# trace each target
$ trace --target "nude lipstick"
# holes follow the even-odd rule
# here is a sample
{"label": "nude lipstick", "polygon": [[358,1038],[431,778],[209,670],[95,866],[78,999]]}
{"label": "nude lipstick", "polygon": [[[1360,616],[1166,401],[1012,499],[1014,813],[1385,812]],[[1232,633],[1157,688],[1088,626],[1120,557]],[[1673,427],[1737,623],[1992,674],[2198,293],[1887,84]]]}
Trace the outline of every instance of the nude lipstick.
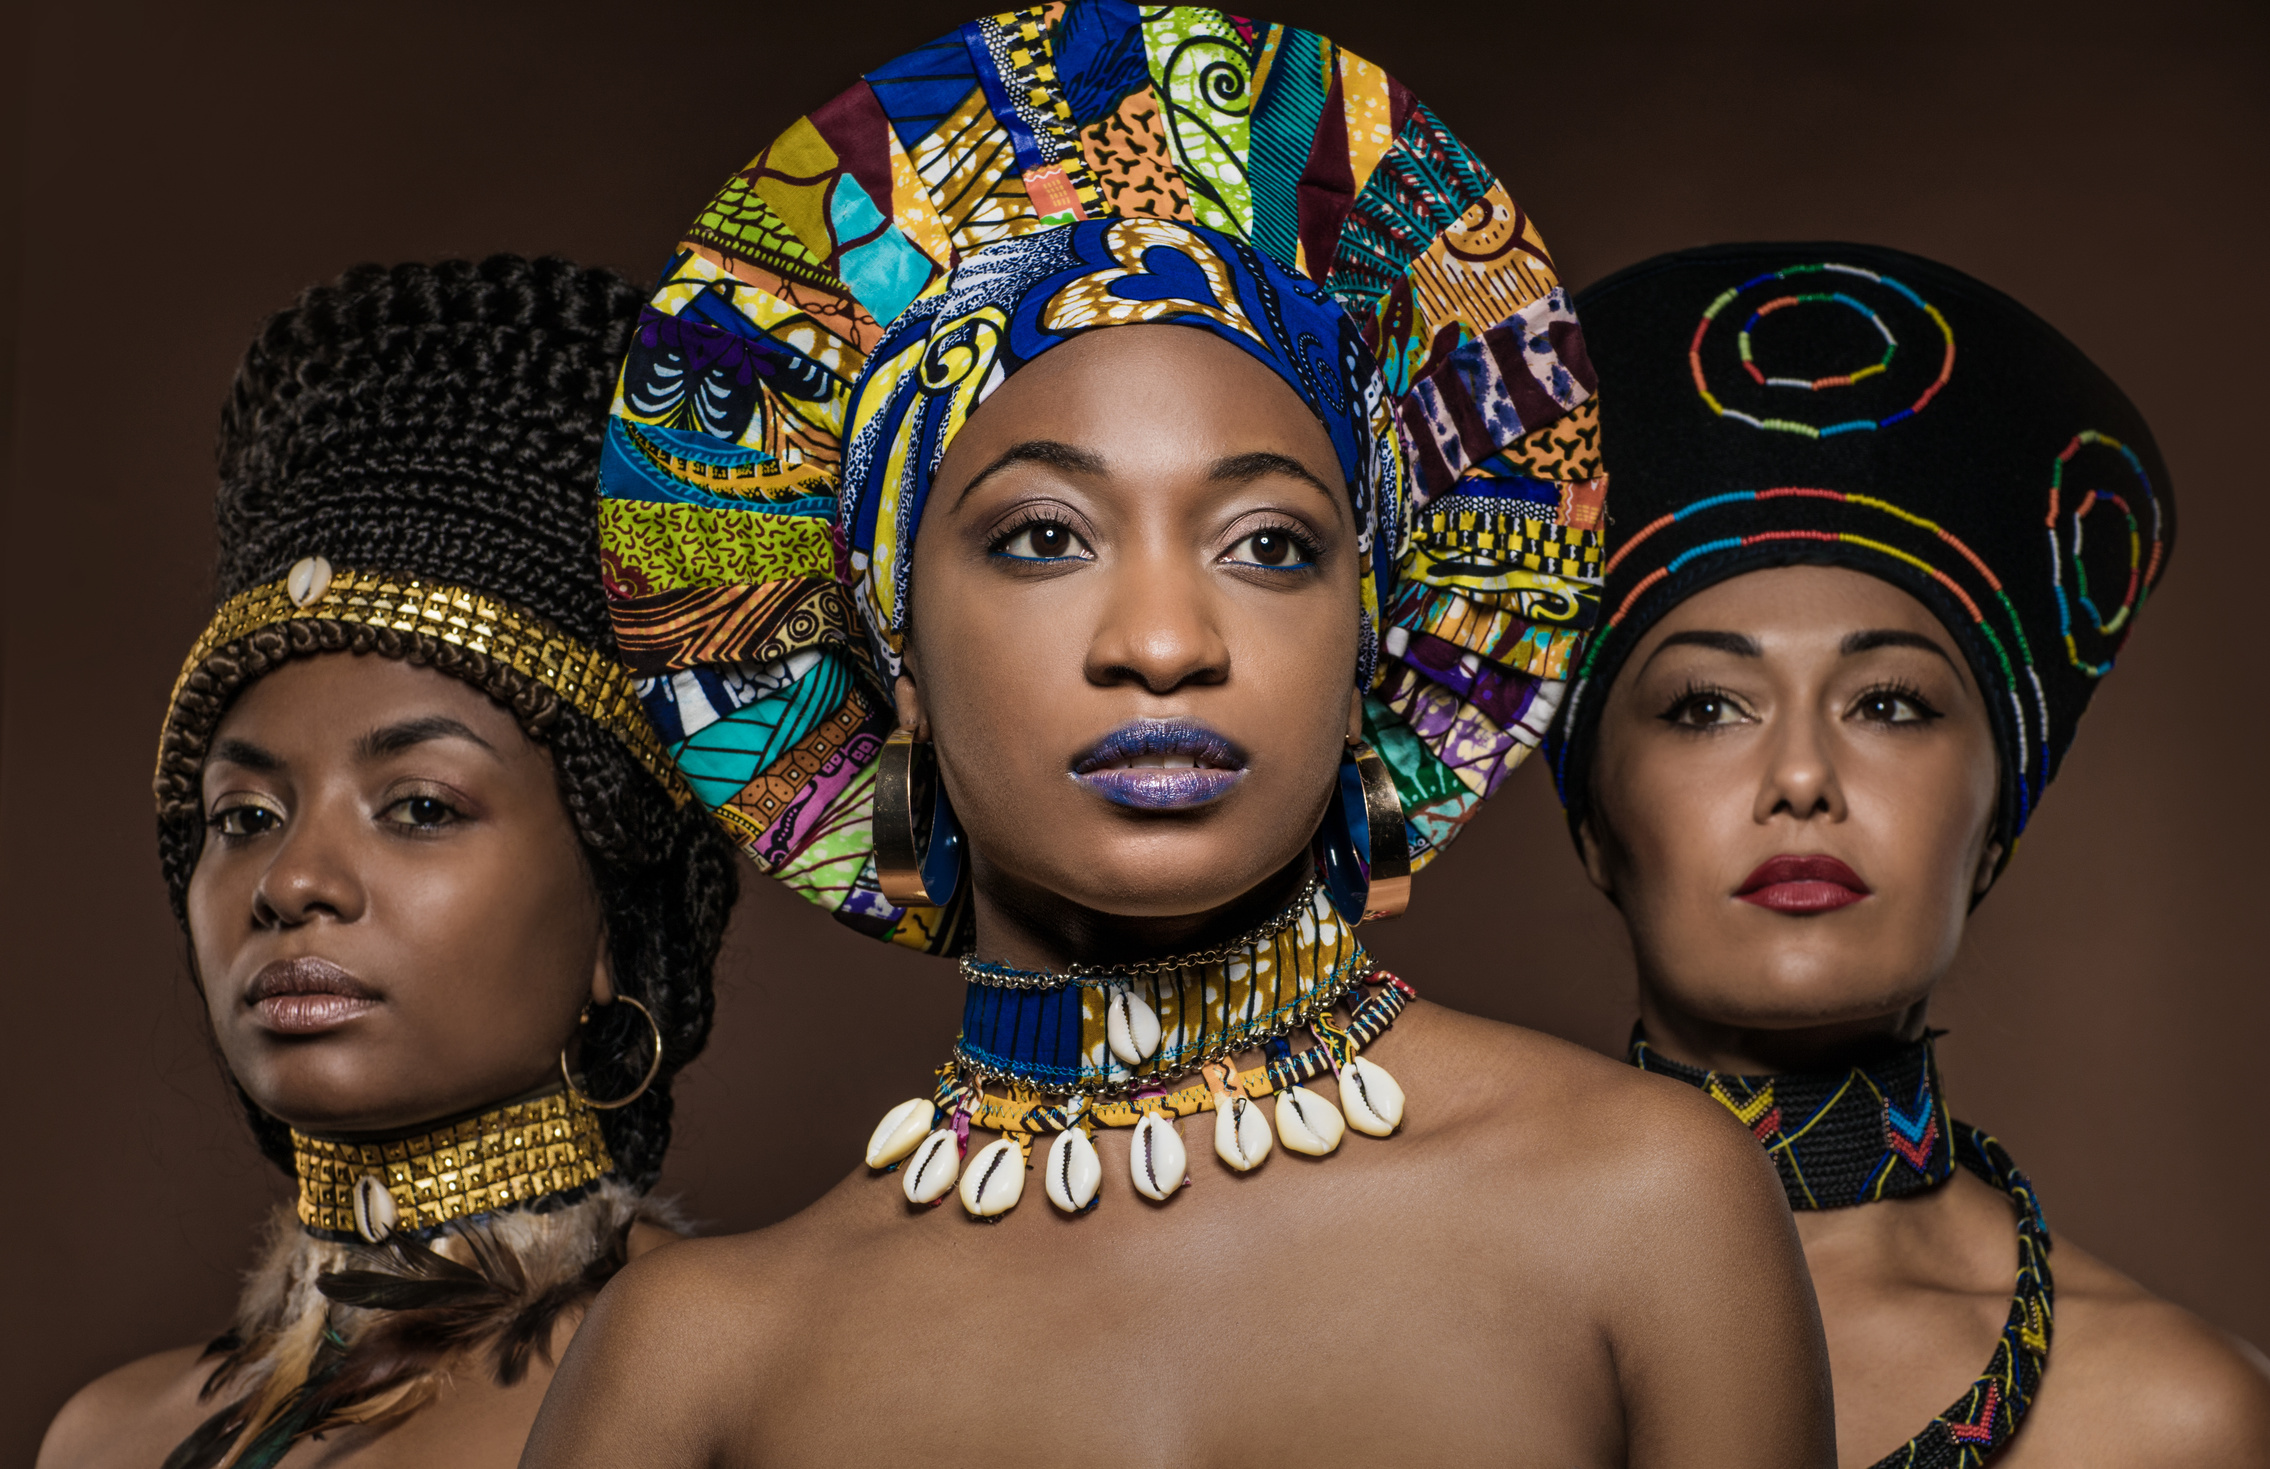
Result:
{"label": "nude lipstick", "polygon": [[268,1029],[284,1035],[309,1035],[329,1030],[369,1012],[380,1003],[378,994],[345,969],[325,959],[305,956],[271,963],[260,970],[246,991],[246,1000]]}
{"label": "nude lipstick", "polygon": [[1734,894],[1736,898],[1776,912],[1794,915],[1808,915],[1830,912],[1858,902],[1870,895],[1871,890],[1848,865],[1832,856],[1783,854],[1773,857],[1754,870]]}
{"label": "nude lipstick", "polygon": [[1204,806],[1228,794],[1244,777],[1247,760],[1230,740],[1200,725],[1176,721],[1143,720],[1131,722],[1108,734],[1073,762],[1069,773],[1074,781],[1117,805],[1153,811],[1180,811]]}

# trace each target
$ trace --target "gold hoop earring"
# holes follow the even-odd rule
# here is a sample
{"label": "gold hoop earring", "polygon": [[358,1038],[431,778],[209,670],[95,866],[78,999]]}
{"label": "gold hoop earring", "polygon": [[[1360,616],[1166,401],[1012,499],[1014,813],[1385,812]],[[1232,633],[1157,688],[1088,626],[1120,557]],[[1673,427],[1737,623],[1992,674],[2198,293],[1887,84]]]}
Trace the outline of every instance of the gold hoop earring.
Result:
{"label": "gold hoop earring", "polygon": [[963,875],[963,840],[937,772],[934,754],[918,763],[916,750],[930,751],[930,745],[916,741],[912,731],[901,726],[888,735],[877,762],[872,837],[877,883],[886,900],[899,906],[943,908],[952,902]]}
{"label": "gold hoop earring", "polygon": [[[628,1004],[644,1017],[652,1032],[652,1057],[644,1076],[635,1089],[619,1099],[603,1101],[588,1096],[577,1085],[570,1071],[565,1046],[560,1053],[560,1070],[567,1092],[586,1105],[599,1110],[612,1110],[626,1106],[643,1096],[657,1078],[663,1060],[664,1044],[659,1026],[651,1012],[640,1002],[626,995],[618,995],[613,1003]],[[579,1019],[579,1027],[589,1022],[591,1007],[587,1002]]]}
{"label": "gold hoop earring", "polygon": [[1390,769],[1371,745],[1351,735],[1341,758],[1336,791],[1317,835],[1315,851],[1324,887],[1335,908],[1348,924],[1400,915],[1408,906],[1411,884],[1406,817]]}

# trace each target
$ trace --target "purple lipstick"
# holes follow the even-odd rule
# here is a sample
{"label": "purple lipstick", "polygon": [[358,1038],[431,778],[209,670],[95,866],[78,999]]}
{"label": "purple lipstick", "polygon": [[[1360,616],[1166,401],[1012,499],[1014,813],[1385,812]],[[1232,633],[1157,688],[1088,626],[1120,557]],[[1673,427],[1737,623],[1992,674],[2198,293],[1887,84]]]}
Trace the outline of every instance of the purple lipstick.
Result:
{"label": "purple lipstick", "polygon": [[1125,725],[1102,738],[1073,764],[1069,773],[1076,782],[1115,804],[1152,811],[1190,810],[1222,798],[1243,779],[1247,765],[1243,752],[1224,737],[1198,724],[1142,719]]}

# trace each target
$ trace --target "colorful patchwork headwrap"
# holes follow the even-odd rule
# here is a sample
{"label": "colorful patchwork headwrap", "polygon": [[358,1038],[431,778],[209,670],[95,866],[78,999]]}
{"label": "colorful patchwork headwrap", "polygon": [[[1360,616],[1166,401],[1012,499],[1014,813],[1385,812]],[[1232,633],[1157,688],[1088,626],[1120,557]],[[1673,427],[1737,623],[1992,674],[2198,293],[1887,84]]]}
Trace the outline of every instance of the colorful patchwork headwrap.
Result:
{"label": "colorful patchwork headwrap", "polygon": [[1998,833],[2008,856],[2076,732],[2079,719],[2165,569],[2176,529],[2169,475],[2139,409],[2080,350],[2018,302],[1951,268],[1891,249],[1839,243],[1723,245],[1659,256],[1594,285],[1581,297],[1592,351],[1614,397],[1603,427],[1618,462],[1617,529],[1604,597],[1609,619],[1584,657],[1548,754],[1573,827],[1587,806],[1592,743],[1607,692],[1633,645],[1671,607],[1722,579],[1764,567],[1797,563],[1847,565],[1899,585],[1935,611],[1964,649],[1992,710],[2002,768]]}
{"label": "colorful patchwork headwrap", "polygon": [[894,907],[876,889],[871,858],[872,764],[888,729],[912,538],[930,477],[953,434],[991,386],[1062,339],[1105,325],[1168,320],[1212,330],[1278,371],[1331,432],[1366,538],[1367,734],[1392,767],[1410,819],[1414,867],[1423,866],[1542,737],[1597,605],[1603,496],[1590,362],[1540,236],[1491,173],[1398,83],[1320,35],[1204,10],[1076,0],[978,20],[879,69],[786,132],[732,179],[686,234],[626,360],[602,470],[602,535],[610,609],[644,704],[687,783],[761,866],[862,931],[940,953],[967,945],[966,913]]}

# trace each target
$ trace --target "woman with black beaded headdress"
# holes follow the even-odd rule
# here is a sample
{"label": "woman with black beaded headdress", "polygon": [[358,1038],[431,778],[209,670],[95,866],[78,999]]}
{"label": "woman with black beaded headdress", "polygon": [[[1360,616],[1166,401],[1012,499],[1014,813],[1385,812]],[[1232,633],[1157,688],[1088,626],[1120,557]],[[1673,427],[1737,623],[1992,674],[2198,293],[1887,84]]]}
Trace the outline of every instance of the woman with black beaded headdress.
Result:
{"label": "woman with black beaded headdress", "polygon": [[[1490,170],[1409,91],[1323,35],[1205,10],[1076,1],[978,19],[894,60],[780,134],[699,213],[632,342],[609,435],[600,509],[611,611],[653,719],[697,795],[761,866],[865,934],[959,962],[963,1021],[932,1075],[881,1074],[861,1053],[865,1008],[846,980],[820,974],[842,1023],[783,1043],[827,1047],[812,1116],[879,1116],[860,1167],[811,1207],[767,1231],[665,1250],[611,1284],[563,1365],[528,1447],[529,1464],[1376,1462],[1825,1465],[1825,1364],[1769,1166],[1720,1110],[1560,1042],[1430,1005],[1367,954],[1356,925],[1402,908],[1412,881],[1537,742],[1594,610],[1602,495],[1582,338],[1535,227]],[[1487,925],[1511,948],[1538,921],[1512,893],[1492,911],[1415,917]]]}
{"label": "woman with black beaded headdress", "polygon": [[2035,1190],[1996,1139],[1950,1115],[1925,1018],[1974,908],[2005,868],[2098,687],[2164,573],[2176,529],[2168,470],[2137,407],[2071,343],[2014,300],[1946,266],[1888,249],[1848,244],[1755,244],[1692,249],[1641,263],[1588,289],[1579,300],[1604,394],[1602,441],[1616,466],[1617,533],[1606,568],[1605,626],[1579,667],[1548,751],[1588,873],[1622,912],[1638,958],[1641,1010],[1633,1063],[1702,1089],[1749,1127],[1775,1161],[1800,1229],[1826,1326],[1837,1390],[1839,1461],[1847,1466],[2270,1464],[2270,1375],[2255,1354],[2061,1241],[2055,1253]]}
{"label": "woman with black beaded headdress", "polygon": [[156,780],[162,865],[218,1048],[263,1153],[298,1184],[223,1336],[125,1367],[80,1392],[51,1427],[41,1464],[237,1469],[297,1462],[512,1464],[560,1350],[593,1293],[628,1260],[676,1237],[672,1216],[649,1197],[670,1139],[671,1079],[705,1044],[712,1012],[711,971],[738,885],[732,852],[688,795],[637,708],[600,596],[593,513],[601,424],[640,294],[613,272],[502,256],[482,262],[359,268],[271,318],[243,360],[222,418],[217,612],[185,663],[162,733]]}

